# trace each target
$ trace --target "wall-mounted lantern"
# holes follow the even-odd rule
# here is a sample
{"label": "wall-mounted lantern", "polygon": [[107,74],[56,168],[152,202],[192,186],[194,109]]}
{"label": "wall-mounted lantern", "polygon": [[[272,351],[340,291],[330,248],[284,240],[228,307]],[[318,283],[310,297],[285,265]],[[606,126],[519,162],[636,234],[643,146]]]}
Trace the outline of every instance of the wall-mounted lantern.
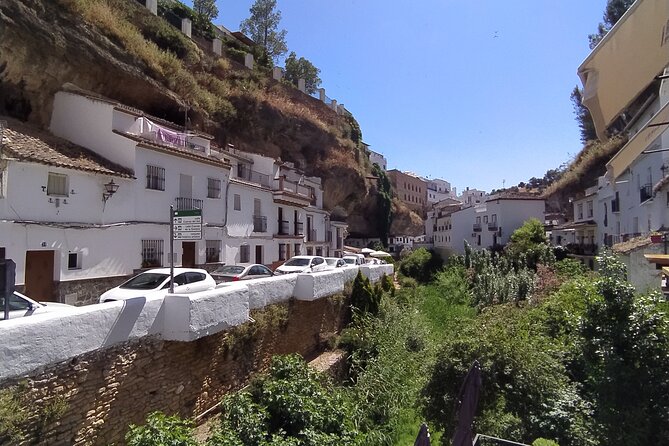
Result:
{"label": "wall-mounted lantern", "polygon": [[103,202],[106,203],[109,198],[115,194],[119,187],[119,185],[115,183],[114,183],[113,179],[108,183],[104,184],[104,191],[102,195]]}

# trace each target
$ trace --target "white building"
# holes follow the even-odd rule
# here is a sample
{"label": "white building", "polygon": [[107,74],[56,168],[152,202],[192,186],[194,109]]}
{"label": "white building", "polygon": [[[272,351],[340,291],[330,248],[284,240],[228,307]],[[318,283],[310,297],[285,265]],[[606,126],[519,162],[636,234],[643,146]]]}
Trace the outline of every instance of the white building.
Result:
{"label": "white building", "polygon": [[512,233],[530,219],[535,218],[542,222],[544,221],[545,204],[544,200],[535,196],[523,195],[508,195],[501,194],[489,196],[483,203],[473,206],[465,207],[445,215],[443,219],[439,224],[445,228],[440,235],[446,242],[439,242],[441,246],[458,253],[463,253],[465,240],[471,245],[473,249],[482,249],[500,247],[507,244]]}
{"label": "white building", "polygon": [[373,164],[377,164],[384,171],[388,170],[387,169],[387,160],[384,155],[381,154],[372,150],[368,147],[370,162]]}
{"label": "white building", "polygon": [[[634,236],[646,234],[653,231],[669,229],[669,109],[669,28],[666,23],[669,18],[669,4],[663,0],[639,0],[632,5],[580,66],[578,71],[584,86],[584,103],[591,112],[599,138],[605,142],[611,134],[622,133],[629,135],[628,143],[607,163],[607,174],[599,179],[596,205],[597,243],[611,245]],[[630,64],[631,57],[638,59],[638,63]]]}
{"label": "white building", "polygon": [[[10,121],[19,130],[8,129],[0,168],[0,224],[4,227],[0,249],[17,263],[16,282],[37,299],[81,303],[93,300],[113,282],[113,286],[136,269],[169,265],[170,204],[177,210],[201,209],[202,213],[202,240],[174,240],[174,262],[176,266],[216,266],[222,263],[261,263],[273,265],[296,254],[341,254],[346,227],[344,222],[330,222],[328,213],[322,209],[323,194],[320,179],[307,177],[287,163],[280,164],[269,158],[210,145],[211,137],[197,132],[186,132],[177,125],[146,115],[140,111],[70,86],[55,96],[51,130],[59,139],[43,131],[33,138],[18,122]],[[89,281],[90,287],[81,286],[81,281]],[[106,192],[105,185],[114,190],[111,194]],[[35,198],[30,191],[38,187]],[[40,151],[25,148],[42,147]]]}
{"label": "white building", "polygon": [[487,195],[485,191],[474,189],[470,189],[468,186],[457,199],[461,202],[463,206],[474,206],[481,203],[485,202]]}
{"label": "white building", "polygon": [[452,185],[448,181],[441,179],[425,179],[426,183],[427,203],[435,203],[439,202],[448,198],[457,198],[456,190],[450,186]]}

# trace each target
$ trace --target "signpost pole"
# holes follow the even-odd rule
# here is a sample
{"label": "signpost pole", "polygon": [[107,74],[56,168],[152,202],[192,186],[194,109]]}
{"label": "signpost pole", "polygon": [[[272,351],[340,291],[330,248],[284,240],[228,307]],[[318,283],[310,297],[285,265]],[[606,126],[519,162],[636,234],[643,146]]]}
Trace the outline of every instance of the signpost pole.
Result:
{"label": "signpost pole", "polygon": [[174,254],[173,250],[174,240],[174,206],[170,204],[170,229],[169,233],[170,245],[170,283],[169,292],[174,294]]}

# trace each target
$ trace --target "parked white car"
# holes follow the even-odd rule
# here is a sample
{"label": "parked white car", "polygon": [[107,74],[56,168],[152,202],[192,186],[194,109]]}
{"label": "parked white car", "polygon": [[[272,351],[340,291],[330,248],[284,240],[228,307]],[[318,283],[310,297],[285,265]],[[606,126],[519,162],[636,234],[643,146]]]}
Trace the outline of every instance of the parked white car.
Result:
{"label": "parked white car", "polygon": [[[9,297],[9,319],[12,319],[37,314],[62,311],[77,308],[73,306],[61,303],[49,302],[38,302],[16,291]],[[0,320],[4,320],[4,298],[0,296]]]}
{"label": "parked white car", "polygon": [[306,273],[324,271],[329,268],[324,258],[320,256],[294,256],[275,270],[275,274]]}
{"label": "parked white car", "polygon": [[[120,285],[107,291],[100,296],[100,303],[119,300],[123,300],[138,297],[160,297],[164,296],[169,292],[170,280],[170,268],[160,268],[158,269],[152,269],[141,273]],[[182,268],[174,268],[174,292],[184,294],[196,292],[214,288],[216,284],[215,281],[207,271],[202,269]]]}
{"label": "parked white car", "polygon": [[343,260],[347,263],[347,266],[353,266],[362,265],[365,263],[365,259],[363,255],[359,254],[354,254],[350,255],[343,256]]}
{"label": "parked white car", "polygon": [[346,266],[346,262],[341,258],[333,257],[326,257],[325,260],[328,266],[328,269],[332,270],[338,268]]}

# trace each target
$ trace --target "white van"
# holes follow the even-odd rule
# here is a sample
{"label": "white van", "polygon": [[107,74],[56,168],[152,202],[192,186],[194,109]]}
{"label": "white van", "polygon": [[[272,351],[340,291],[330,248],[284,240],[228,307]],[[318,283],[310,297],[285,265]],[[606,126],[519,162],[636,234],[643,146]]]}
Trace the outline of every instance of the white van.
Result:
{"label": "white van", "polygon": [[363,255],[361,254],[350,254],[345,256],[344,255],[343,259],[349,266],[353,265],[357,266],[362,265],[365,263],[365,259]]}

